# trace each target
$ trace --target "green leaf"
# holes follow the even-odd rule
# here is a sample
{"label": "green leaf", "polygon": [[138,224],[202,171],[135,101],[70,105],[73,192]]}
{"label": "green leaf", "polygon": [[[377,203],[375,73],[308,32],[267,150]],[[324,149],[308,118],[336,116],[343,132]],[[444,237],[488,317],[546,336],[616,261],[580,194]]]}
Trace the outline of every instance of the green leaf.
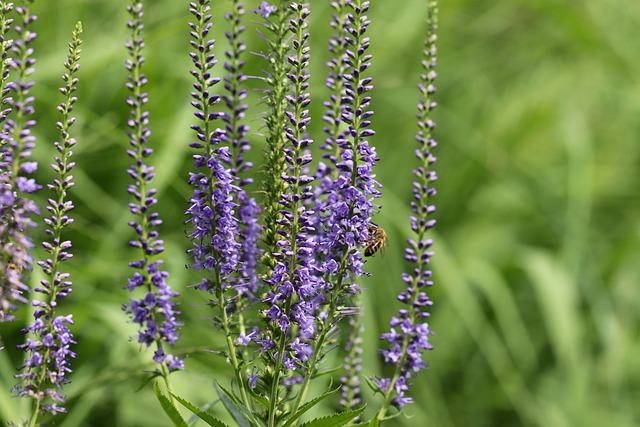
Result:
{"label": "green leaf", "polygon": [[213,427],[228,427],[226,424],[209,414],[203,411],[199,408],[191,403],[180,397],[172,393],[171,393],[173,397],[177,400],[194,414],[204,421],[209,425]]}
{"label": "green leaf", "polygon": [[157,382],[154,385],[155,393],[164,411],[176,427],[189,427],[188,425],[181,416],[177,409],[169,399],[164,395],[163,395]]}
{"label": "green leaf", "polygon": [[314,406],[321,401],[333,394],[341,388],[339,386],[333,390],[331,390],[321,395],[306,403],[299,408],[296,413],[291,416],[283,426],[284,427],[288,427],[292,425],[297,419]]}
{"label": "green leaf", "polygon": [[384,395],[384,391],[368,377],[365,376],[364,378],[367,384],[374,393],[383,393]]}
{"label": "green leaf", "polygon": [[320,418],[317,418],[308,422],[304,423],[301,427],[341,427],[346,425],[350,423],[350,421],[363,413],[365,408],[363,406],[362,408],[331,415]]}
{"label": "green leaf", "polygon": [[251,395],[255,400],[263,409],[268,410],[269,408],[269,400],[265,397],[257,393],[250,388],[248,388],[248,390]]}
{"label": "green leaf", "polygon": [[380,423],[379,419],[377,417],[377,413],[376,413],[373,418],[369,421],[364,422],[351,425],[351,427],[379,427]]}
{"label": "green leaf", "polygon": [[314,375],[313,376],[314,379],[325,375],[333,373],[343,368],[342,366],[337,366],[335,367],[316,371]]}
{"label": "green leaf", "polygon": [[238,427],[253,427],[258,426],[258,423],[252,420],[252,415],[247,408],[246,408],[238,401],[236,397],[219,384],[216,381],[215,386],[217,391],[224,406],[238,424]]}
{"label": "green leaf", "polygon": [[379,419],[378,418],[376,413],[376,416],[372,418],[368,424],[368,427],[378,427],[380,423]]}

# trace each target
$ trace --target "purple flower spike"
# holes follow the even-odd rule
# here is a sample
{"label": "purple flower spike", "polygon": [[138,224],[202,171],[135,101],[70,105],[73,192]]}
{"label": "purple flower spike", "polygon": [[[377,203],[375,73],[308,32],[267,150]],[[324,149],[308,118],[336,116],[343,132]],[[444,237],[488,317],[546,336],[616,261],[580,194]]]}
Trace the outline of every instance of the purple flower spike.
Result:
{"label": "purple flower spike", "polygon": [[261,256],[258,244],[259,238],[262,231],[257,218],[262,211],[253,197],[249,197],[243,188],[254,180],[244,174],[254,165],[244,160],[244,153],[251,149],[247,135],[250,128],[244,123],[245,115],[248,105],[246,104],[247,90],[243,85],[248,77],[242,72],[246,62],[242,59],[246,48],[241,36],[245,29],[242,20],[245,13],[243,6],[238,0],[232,0],[232,11],[225,15],[226,20],[231,24],[231,30],[225,34],[230,47],[225,53],[226,58],[224,67],[228,74],[224,78],[224,86],[225,92],[221,97],[227,112],[222,116],[222,120],[225,124],[225,132],[222,139],[230,149],[231,155],[227,164],[239,188],[233,192],[234,202],[237,206],[236,217],[239,225],[240,257],[239,279],[236,288],[237,293],[245,298],[237,298],[236,303],[236,310],[242,310],[242,306],[246,303],[257,300],[256,293],[259,286],[256,270],[257,262]]}
{"label": "purple flower spike", "polygon": [[[287,169],[280,178],[289,185],[280,200],[281,217],[277,222],[282,239],[278,243],[279,251],[274,254],[277,262],[270,276],[265,281],[271,288],[266,300],[271,308],[264,312],[269,324],[270,339],[278,344],[278,352],[271,355],[278,369],[295,370],[306,361],[308,349],[307,341],[313,340],[316,333],[315,315],[316,299],[323,284],[323,280],[317,277],[315,269],[315,254],[317,243],[311,233],[315,230],[311,225],[314,212],[306,207],[313,194],[310,184],[314,178],[306,174],[307,166],[312,159],[307,149],[313,141],[307,136],[306,129],[309,123],[308,108],[310,101],[308,90],[309,75],[307,71],[309,57],[307,45],[309,34],[306,30],[309,11],[305,4],[293,1],[289,7],[294,18],[290,20],[290,31],[294,36],[295,51],[287,58],[293,69],[287,75],[293,89],[291,94],[285,96],[288,106],[286,113],[289,121],[284,131],[289,144],[284,150]],[[294,325],[298,336],[291,334]]]}
{"label": "purple flower spike", "polygon": [[419,166],[413,171],[416,178],[413,187],[413,200],[411,204],[413,214],[410,218],[411,228],[416,235],[414,239],[408,239],[405,259],[411,263],[410,273],[403,273],[402,281],[408,285],[407,289],[399,294],[397,299],[407,306],[390,320],[390,330],[381,335],[380,339],[387,342],[386,347],[380,350],[385,362],[395,366],[395,372],[392,378],[375,379],[374,382],[385,396],[385,403],[377,418],[382,420],[390,402],[399,409],[414,401],[406,395],[412,380],[419,371],[428,368],[422,357],[424,351],[433,348],[429,341],[429,337],[432,333],[426,321],[429,315],[427,311],[432,303],[424,290],[431,285],[429,263],[433,254],[430,250],[433,241],[426,236],[436,222],[429,217],[435,210],[430,200],[436,193],[433,183],[436,179],[435,172],[428,170],[436,160],[431,151],[437,144],[430,136],[435,125],[430,119],[430,112],[436,105],[431,96],[436,92],[433,83],[435,78],[437,13],[436,3],[432,1],[428,4],[427,36],[425,43],[423,66],[424,70],[419,87],[421,94],[417,117],[419,130],[416,137],[420,147],[416,150],[416,156],[419,160]]}
{"label": "purple flower spike", "polygon": [[[341,28],[344,34],[335,36],[330,49],[343,53],[341,58],[330,63],[331,71],[328,83],[341,93],[331,97],[325,119],[330,125],[325,145],[335,153],[328,155],[335,169],[332,181],[327,176],[323,181],[322,187],[327,196],[326,202],[318,208],[327,215],[323,232],[322,253],[326,255],[323,271],[332,276],[333,264],[346,265],[350,274],[355,277],[365,274],[363,268],[364,262],[358,249],[368,241],[370,218],[375,212],[374,200],[380,197],[380,184],[376,181],[373,172],[377,159],[375,150],[367,140],[374,134],[369,119],[374,113],[369,109],[371,99],[367,94],[372,88],[371,79],[364,75],[370,66],[371,55],[366,54],[369,44],[369,38],[364,36],[369,22],[367,18],[368,2],[361,3],[345,0],[343,4],[338,2],[334,6],[343,14],[343,18],[334,17],[334,27]],[[347,125],[347,131],[341,132],[335,123],[339,120]],[[344,272],[338,271],[335,277],[342,277]],[[355,286],[348,293],[356,292]]]}
{"label": "purple flower spike", "polygon": [[151,185],[154,175],[154,168],[144,162],[154,151],[147,145],[150,134],[148,127],[149,113],[143,109],[148,100],[147,93],[142,91],[147,82],[145,75],[141,71],[144,61],[142,53],[144,46],[142,17],[144,12],[142,2],[134,2],[126,7],[131,18],[126,24],[131,32],[131,39],[125,43],[129,56],[125,64],[129,73],[127,87],[131,93],[126,102],[131,108],[130,117],[127,122],[129,129],[128,134],[131,148],[126,152],[133,160],[127,171],[135,183],[128,186],[128,191],[133,197],[134,201],[129,204],[129,210],[137,219],[128,223],[136,232],[137,238],[129,242],[130,246],[140,249],[141,259],[128,264],[137,270],[124,287],[132,292],[141,287],[145,295],[141,298],[131,298],[129,303],[123,305],[123,309],[135,323],[139,324],[138,342],[148,347],[155,344],[157,348],[153,360],[171,370],[184,368],[183,361],[175,356],[165,353],[164,345],[174,346],[178,337],[178,329],[183,325],[178,319],[180,311],[176,310],[178,293],[172,290],[166,281],[169,274],[161,269],[163,261],[155,258],[165,250],[157,229],[162,223],[158,213],[151,210],[158,202],[156,195],[157,191]]}
{"label": "purple flower spike", "polygon": [[[31,46],[37,34],[31,31],[31,24],[36,20],[36,16],[30,14],[28,7],[24,6],[14,8],[19,17],[19,22],[13,26],[18,36],[15,40],[6,40],[5,36],[13,21],[7,18],[12,9],[12,4],[3,4],[0,13],[2,24],[0,26],[2,67],[0,68],[2,104],[8,107],[0,112],[0,122],[3,123],[0,138],[0,309],[0,321],[13,320],[12,311],[16,308],[15,303],[27,303],[23,295],[29,289],[23,274],[31,270],[33,261],[30,252],[34,245],[28,233],[28,229],[36,226],[31,217],[39,214],[39,208],[30,198],[30,194],[42,188],[33,180],[23,175],[36,171],[37,163],[28,160],[35,145],[35,138],[31,133],[31,129],[36,123],[31,117],[34,113],[34,98],[30,93],[34,83],[30,77],[34,70],[35,60],[32,56],[33,50]],[[10,67],[15,74],[15,80],[7,82]],[[11,50],[11,61],[6,57]]]}

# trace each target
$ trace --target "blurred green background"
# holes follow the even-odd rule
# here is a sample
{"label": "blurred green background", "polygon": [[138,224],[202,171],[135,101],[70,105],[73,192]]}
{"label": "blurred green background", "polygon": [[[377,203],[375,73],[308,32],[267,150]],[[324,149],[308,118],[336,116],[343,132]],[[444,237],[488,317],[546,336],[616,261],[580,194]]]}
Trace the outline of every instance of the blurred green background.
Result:
{"label": "blurred green background", "polygon": [[[503,0],[499,1],[451,0],[440,4],[437,129],[437,211],[432,320],[434,350],[426,355],[431,368],[416,379],[411,393],[417,402],[390,426],[603,426],[640,426],[640,201],[638,191],[640,116],[640,2],[633,0]],[[40,17],[36,24],[38,146],[35,155],[41,164],[39,183],[50,181],[51,142],[57,139],[54,126],[62,65],[74,23],[82,19],[85,30],[78,96],[75,161],[75,227],[69,231],[75,247],[75,259],[68,263],[75,289],[60,311],[74,313],[77,358],[67,391],[69,414],[56,420],[59,426],[169,426],[145,379],[151,356],[128,338],[136,333],[119,308],[130,296],[121,288],[130,273],[126,263],[136,256],[125,244],[132,235],[128,226],[125,118],[125,1],[37,0],[32,10]],[[186,372],[173,375],[176,391],[199,405],[215,399],[211,373],[224,384],[228,374],[224,360],[203,350],[221,347],[221,338],[207,318],[206,297],[186,286],[198,280],[185,268],[184,212],[190,191],[185,181],[191,162],[190,62],[187,55],[187,1],[155,0],[146,4],[146,66],[156,167],[168,267],[172,285],[182,292],[181,306],[186,324],[178,350],[189,355]],[[381,373],[377,338],[399,306],[389,303],[402,288],[403,246],[410,233],[408,221],[418,79],[426,0],[373,1],[370,17],[375,137],[371,139],[379,154],[378,178],[385,188],[377,223],[387,230],[391,243],[384,255],[366,263],[373,275],[365,281],[365,375]],[[11,397],[12,376],[22,357],[14,346],[30,313],[22,311],[17,322],[0,325],[6,349],[0,352],[0,421],[18,421],[27,417],[27,401]],[[319,141],[327,55],[329,1],[314,1],[311,18],[313,137]],[[213,2],[217,58],[223,60],[226,0]],[[252,51],[262,49],[249,12],[245,37]],[[260,163],[260,121],[252,121],[253,160]],[[248,73],[262,76],[261,58],[248,56]],[[259,91],[250,91],[251,115],[260,112]],[[244,3],[250,11],[259,1]]]}

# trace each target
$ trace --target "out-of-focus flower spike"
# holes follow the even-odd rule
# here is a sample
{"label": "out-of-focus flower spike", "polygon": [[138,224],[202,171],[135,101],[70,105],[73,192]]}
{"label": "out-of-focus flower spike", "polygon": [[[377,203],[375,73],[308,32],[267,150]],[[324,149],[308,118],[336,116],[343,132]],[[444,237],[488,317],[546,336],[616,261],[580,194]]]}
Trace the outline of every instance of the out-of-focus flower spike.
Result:
{"label": "out-of-focus flower spike", "polygon": [[[0,314],[0,321],[12,320],[15,303],[27,303],[23,294],[28,291],[25,274],[32,269],[33,260],[30,253],[34,245],[28,231],[37,224],[31,218],[40,213],[39,208],[29,195],[42,188],[29,175],[37,170],[37,162],[29,161],[31,151],[35,146],[35,138],[31,133],[31,129],[36,123],[32,117],[34,113],[34,97],[30,94],[34,83],[30,76],[34,71],[35,60],[32,56],[33,52],[32,43],[36,37],[36,33],[31,31],[32,23],[36,20],[36,16],[31,14],[29,8],[31,1],[27,1],[23,6],[15,7],[19,22],[13,21],[6,16],[12,9],[11,4],[3,3],[0,8],[2,15],[0,21],[2,36],[2,101],[0,116],[2,125],[0,136]],[[11,25],[18,36],[13,40],[5,40],[5,36]]]}

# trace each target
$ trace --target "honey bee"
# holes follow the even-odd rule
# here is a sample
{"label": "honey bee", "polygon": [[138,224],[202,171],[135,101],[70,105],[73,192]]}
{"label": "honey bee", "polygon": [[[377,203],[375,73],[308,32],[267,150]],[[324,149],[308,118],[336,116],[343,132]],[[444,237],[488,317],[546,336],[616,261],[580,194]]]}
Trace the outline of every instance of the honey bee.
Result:
{"label": "honey bee", "polygon": [[386,233],[384,229],[380,227],[376,224],[372,222],[368,227],[369,238],[366,243],[364,254],[365,257],[370,257],[383,248],[388,245],[388,241]]}

